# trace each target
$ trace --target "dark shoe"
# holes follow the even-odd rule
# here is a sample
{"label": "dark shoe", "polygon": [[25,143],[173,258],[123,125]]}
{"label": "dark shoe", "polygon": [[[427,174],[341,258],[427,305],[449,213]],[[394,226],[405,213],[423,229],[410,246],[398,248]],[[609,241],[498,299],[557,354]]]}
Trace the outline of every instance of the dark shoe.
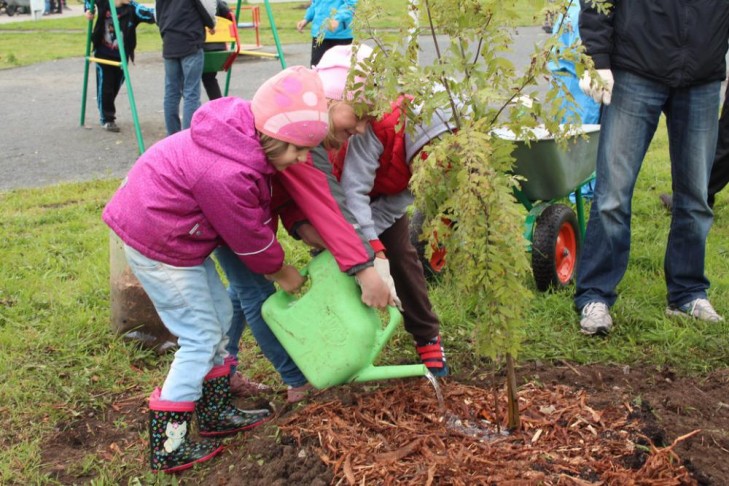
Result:
{"label": "dark shoe", "polygon": [[103,129],[112,132],[120,132],[120,128],[112,121],[113,122],[107,122],[102,125]]}
{"label": "dark shoe", "polygon": [[236,357],[232,356],[228,356],[224,361],[224,365],[229,366],[231,371],[230,384],[231,395],[238,397],[253,397],[258,396],[263,393],[271,392],[272,388],[270,386],[251,380],[239,372],[237,370],[238,361]]}
{"label": "dark shoe", "polygon": [[442,344],[440,334],[434,338],[425,342],[416,342],[416,348],[421,360],[432,374],[437,377],[444,377],[449,374],[449,370],[446,364],[446,360]]}
{"label": "dark shoe", "polygon": [[246,377],[239,372],[236,372],[231,375],[230,382],[230,389],[233,396],[240,397],[253,397],[258,396],[263,393],[271,392],[271,386],[256,382]]}
{"label": "dark shoe", "polygon": [[673,195],[664,193],[659,195],[659,198],[662,204],[667,210],[671,211],[673,206],[672,196]]}
{"label": "dark shoe", "polygon": [[223,436],[235,434],[241,431],[248,430],[265,422],[270,419],[270,411],[265,409],[253,410],[241,410],[231,404],[230,377],[230,364],[224,364],[213,368],[206,377],[203,383],[202,395],[196,406],[200,436]]}
{"label": "dark shoe", "polygon": [[287,402],[291,404],[299,402],[306,399],[314,389],[310,383],[304,383],[306,384],[296,387],[288,387],[287,392]]}
{"label": "dark shoe", "polygon": [[195,407],[195,402],[172,402],[160,400],[160,389],[156,388],[150,398],[149,434],[150,448],[150,465],[153,472],[163,471],[169,473],[191,468],[195,463],[207,461],[222,451],[223,447],[217,442],[207,440],[199,442],[195,442],[188,439]]}

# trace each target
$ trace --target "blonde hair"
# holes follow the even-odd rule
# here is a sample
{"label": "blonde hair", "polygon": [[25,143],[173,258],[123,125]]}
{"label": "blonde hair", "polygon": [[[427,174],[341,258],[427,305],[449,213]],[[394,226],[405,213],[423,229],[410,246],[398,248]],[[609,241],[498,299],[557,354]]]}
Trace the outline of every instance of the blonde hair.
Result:
{"label": "blonde hair", "polygon": [[[335,127],[332,118],[332,108],[339,104],[346,104],[350,106],[356,111],[356,105],[352,102],[344,100],[337,100],[329,99],[328,102],[329,128],[328,132],[323,142],[323,146],[328,150],[337,150],[341,149],[345,142],[339,140],[336,136],[335,131]],[[359,116],[355,114],[358,120],[371,119],[375,119],[367,115]],[[361,104],[364,108],[368,109],[369,105]]]}
{"label": "blonde hair", "polygon": [[263,133],[259,132],[259,138],[263,151],[268,159],[275,158],[283,154],[288,150],[290,143],[277,139]]}

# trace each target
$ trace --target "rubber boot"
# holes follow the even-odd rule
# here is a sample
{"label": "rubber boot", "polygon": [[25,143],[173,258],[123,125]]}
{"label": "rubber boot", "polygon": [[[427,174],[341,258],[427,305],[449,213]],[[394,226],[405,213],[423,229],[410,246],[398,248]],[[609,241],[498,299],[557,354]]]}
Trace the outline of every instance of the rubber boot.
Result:
{"label": "rubber boot", "polygon": [[253,410],[241,410],[232,405],[230,387],[230,364],[223,364],[212,369],[204,379],[202,395],[196,406],[200,436],[226,436],[250,429],[265,422],[270,419],[270,411],[265,409]]}
{"label": "rubber boot", "polygon": [[191,467],[196,463],[205,461],[210,459],[222,451],[223,447],[219,443],[208,440],[196,442],[189,439],[192,418],[195,407],[195,402],[173,402],[161,400],[160,396],[161,390],[157,387],[151,396],[149,405],[150,413],[149,427],[150,443],[150,464],[153,472],[163,471],[169,473],[183,470]]}

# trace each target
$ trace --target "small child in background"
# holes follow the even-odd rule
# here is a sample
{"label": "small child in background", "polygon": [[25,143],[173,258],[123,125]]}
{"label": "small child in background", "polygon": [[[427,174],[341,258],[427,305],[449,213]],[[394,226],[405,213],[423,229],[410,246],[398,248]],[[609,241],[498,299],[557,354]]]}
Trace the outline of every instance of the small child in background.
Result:
{"label": "small child in background", "polygon": [[328,133],[327,101],[317,74],[300,66],[286,69],[263,84],[250,102],[228,96],[206,104],[195,113],[190,129],[175,133],[151,147],[139,159],[105,209],[102,218],[123,241],[127,261],[153,303],[163,323],[178,340],[179,347],[162,388],[155,389],[150,398],[150,454],[152,470],[170,472],[187,468],[196,462],[208,460],[222,450],[217,442],[193,442],[188,436],[193,413],[197,412],[199,433],[203,436],[223,436],[249,429],[268,419],[268,410],[242,411],[231,404],[230,385],[231,362],[225,349],[232,315],[231,303],[210,254],[224,244],[252,271],[278,283],[284,291],[296,291],[305,281],[295,267],[284,264],[284,252],[276,237],[276,220],[271,213],[271,179],[274,173],[305,160],[311,147],[318,145]]}
{"label": "small child in background", "polygon": [[[558,62],[548,62],[548,68],[552,74],[554,80],[560,87],[560,96],[562,100],[562,107],[566,112],[560,123],[595,124],[600,124],[601,105],[597,103],[580,89],[579,82],[580,80],[573,61],[560,57]],[[569,50],[575,50],[581,43],[579,28],[580,2],[576,0],[572,0],[565,15],[558,16],[552,27],[552,35],[558,36],[559,44],[558,49],[562,52]],[[581,187],[582,196],[589,199],[593,198],[595,183],[594,179]],[[570,93],[574,101],[568,101],[564,93]],[[573,192],[570,196],[570,201],[575,202],[575,197]]]}
{"label": "small child in background", "polygon": [[[560,57],[559,62],[549,62],[548,67],[556,83],[560,85],[562,92],[569,92],[574,99],[574,103],[567,101],[564,95],[562,95],[565,114],[561,123],[565,123],[569,121],[584,124],[598,124],[600,119],[600,105],[582,91],[579,86],[579,78],[573,61]],[[559,44],[558,49],[562,52],[569,50],[576,50],[581,43],[579,28],[580,2],[573,0],[564,16],[560,15],[553,24],[552,34],[558,37]]]}
{"label": "small child in background", "polygon": [[[358,0],[312,0],[311,4],[306,11],[303,19],[297,23],[296,28],[301,33],[306,26],[311,23],[312,46],[311,59],[311,66],[317,65],[326,51],[334,46],[352,44],[353,36],[351,25],[354,13]],[[323,39],[318,38],[323,34]]]}
{"label": "small child in background", "polygon": [[[108,0],[85,0],[84,8],[87,20],[92,21],[94,17],[94,9],[98,14],[97,21],[93,29],[92,38],[94,57],[116,62],[122,62],[118,42],[118,36],[114,29],[111,10]],[[119,128],[115,121],[116,117],[115,100],[124,81],[124,73],[121,67],[96,62],[97,103],[100,115],[100,123],[105,130],[112,132],[120,132]],[[124,49],[128,61],[134,61],[134,51],[136,47],[136,28],[140,22],[155,24],[154,10],[139,4],[133,0],[115,0],[118,20],[124,42]]]}
{"label": "small child in background", "polygon": [[446,115],[436,112],[428,126],[418,126],[413,137],[406,133],[404,103],[408,98],[402,97],[392,104],[392,111],[368,125],[364,133],[350,138],[347,145],[339,150],[330,152],[330,160],[345,192],[347,207],[355,216],[363,233],[376,253],[375,266],[382,267],[381,274],[391,274],[402,307],[405,329],[415,338],[415,346],[421,360],[434,376],[443,377],[449,373],[440,334],[440,321],[432,309],[422,265],[410,240],[407,210],[415,199],[408,187],[411,176],[411,163],[424,155],[422,151],[429,142],[450,130]]}
{"label": "small child in background", "polygon": [[[202,72],[202,83],[208,98],[211,101],[222,97],[222,93],[217,78],[217,74],[216,70],[211,72]],[[216,17],[228,18],[230,16],[231,12],[226,2],[222,0],[217,0],[216,5]],[[226,43],[203,43],[203,51],[222,51],[227,49]]]}

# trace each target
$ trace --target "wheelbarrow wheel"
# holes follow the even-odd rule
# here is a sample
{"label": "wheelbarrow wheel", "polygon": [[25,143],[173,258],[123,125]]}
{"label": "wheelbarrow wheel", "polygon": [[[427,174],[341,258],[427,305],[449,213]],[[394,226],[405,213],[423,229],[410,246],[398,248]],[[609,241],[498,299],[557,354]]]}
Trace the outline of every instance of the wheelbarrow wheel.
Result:
{"label": "wheelbarrow wheel", "polygon": [[409,228],[410,242],[416,250],[419,259],[422,265],[426,279],[431,280],[435,277],[441,274],[445,261],[445,248],[439,248],[434,251],[432,256],[429,260],[426,255],[426,249],[427,241],[421,241],[420,237],[422,232],[422,228],[424,220],[424,214],[420,211],[416,209],[410,217]]}
{"label": "wheelbarrow wheel", "polygon": [[568,286],[574,280],[580,249],[579,233],[576,215],[570,207],[560,204],[548,206],[537,219],[532,240],[532,268],[537,288],[541,291],[547,291],[550,287],[558,289]]}
{"label": "wheelbarrow wheel", "polygon": [[13,16],[16,12],[17,7],[14,5],[8,5],[6,8],[6,12],[8,16]]}

